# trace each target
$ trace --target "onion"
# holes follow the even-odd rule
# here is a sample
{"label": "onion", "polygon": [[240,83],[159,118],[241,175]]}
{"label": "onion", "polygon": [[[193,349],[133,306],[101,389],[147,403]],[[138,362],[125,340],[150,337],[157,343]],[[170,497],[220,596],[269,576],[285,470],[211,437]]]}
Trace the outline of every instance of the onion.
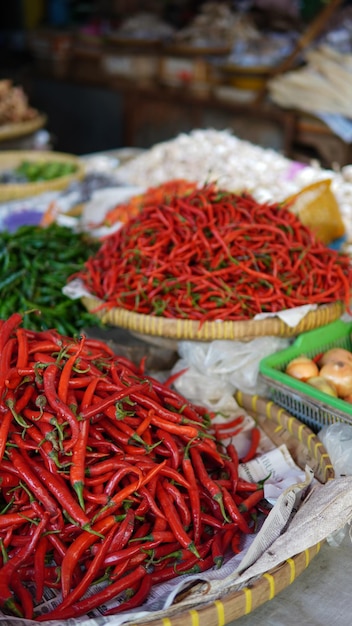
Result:
{"label": "onion", "polygon": [[320,371],[320,376],[324,378],[335,386],[338,396],[343,398],[352,394],[352,363],[348,363],[345,361],[332,361],[323,366]]}
{"label": "onion", "polygon": [[336,388],[333,384],[324,378],[320,375],[311,378],[306,381],[307,383],[320,391],[332,396],[336,397],[338,396]]}
{"label": "onion", "polygon": [[319,370],[317,364],[311,359],[304,355],[295,358],[289,362],[286,368],[285,372],[289,375],[297,379],[305,382],[310,378],[314,377],[319,375]]}
{"label": "onion", "polygon": [[319,367],[323,367],[325,365],[330,362],[338,361],[350,363],[352,366],[352,353],[346,349],[342,348],[332,348],[323,354],[319,361]]}

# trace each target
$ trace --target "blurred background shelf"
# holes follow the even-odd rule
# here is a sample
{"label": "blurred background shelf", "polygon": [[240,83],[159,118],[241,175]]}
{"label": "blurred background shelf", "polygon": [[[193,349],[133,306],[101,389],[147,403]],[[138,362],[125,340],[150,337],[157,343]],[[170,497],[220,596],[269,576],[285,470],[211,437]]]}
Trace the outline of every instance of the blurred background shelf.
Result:
{"label": "blurred background shelf", "polygon": [[[4,8],[0,30],[0,78],[9,77],[24,87],[32,105],[47,115],[46,128],[54,149],[79,154],[130,146],[145,148],[197,127],[231,130],[242,139],[280,151],[289,157],[305,161],[316,159],[325,167],[351,163],[351,146],[313,115],[275,105],[268,97],[258,98],[271,72],[271,67],[256,67],[254,61],[247,67],[237,67],[233,56],[243,43],[238,33],[253,39],[258,49],[258,34],[262,30],[275,28],[290,40],[299,33],[303,39],[306,27],[326,6],[324,2],[299,3],[301,15],[294,14],[293,3],[261,0],[209,3],[199,0],[169,0],[165,3],[113,0],[80,2],[76,0],[15,0]],[[221,45],[194,45],[176,39],[208,5],[230,8],[239,15],[235,39],[231,53],[227,41]],[[137,19],[142,11],[155,16],[176,30],[177,37],[160,41],[145,37],[133,40],[121,35],[119,29],[131,18]],[[334,0],[329,5],[347,11],[350,3]],[[0,143],[0,149],[14,147]]]}

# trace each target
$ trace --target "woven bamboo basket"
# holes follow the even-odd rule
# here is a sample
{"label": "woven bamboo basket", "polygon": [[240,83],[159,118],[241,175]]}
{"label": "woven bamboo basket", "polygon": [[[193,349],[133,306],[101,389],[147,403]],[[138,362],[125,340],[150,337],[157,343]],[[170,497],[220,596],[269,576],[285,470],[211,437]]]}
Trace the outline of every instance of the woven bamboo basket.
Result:
{"label": "woven bamboo basket", "polygon": [[85,174],[85,166],[77,156],[59,152],[51,151],[26,151],[18,150],[16,151],[6,151],[0,152],[0,171],[8,170],[17,167],[22,161],[45,162],[58,162],[76,165],[76,170],[71,174],[59,177],[46,181],[41,181],[30,183],[6,183],[0,184],[0,201],[4,202],[32,196],[46,192],[64,190],[73,180],[81,180]]}
{"label": "woven bamboo basket", "polygon": [[93,297],[85,297],[81,300],[89,312],[94,312],[104,323],[125,328],[135,333],[178,340],[195,340],[199,341],[228,340],[249,340],[257,337],[266,336],[292,337],[301,333],[327,324],[341,317],[344,311],[344,305],[340,302],[320,306],[315,310],[310,311],[295,327],[289,326],[277,317],[271,317],[261,320],[237,321],[213,321],[200,324],[199,321],[169,318],[139,314],[120,308],[105,309],[101,301]]}
{"label": "woven bamboo basket", "polygon": [[[274,597],[291,584],[309,565],[312,560],[319,552],[322,544],[319,543],[287,560],[272,570],[267,572],[244,588],[239,591],[224,594],[220,599],[190,608],[186,610],[178,609],[177,604],[164,611],[161,619],[143,618],[143,623],[148,623],[148,626],[213,626],[223,626],[250,613],[260,606]],[[272,440],[278,446],[285,443],[296,463],[303,469],[307,463],[313,470],[315,476],[322,484],[334,478],[334,471],[327,453],[322,443],[312,431],[298,420],[267,399],[238,392],[236,396],[237,403],[254,417]],[[137,625],[142,622],[132,622]]]}
{"label": "woven bamboo basket", "polygon": [[43,114],[39,114],[32,119],[20,122],[4,124],[0,125],[0,142],[18,138],[31,134],[44,127],[47,121],[47,116]]}

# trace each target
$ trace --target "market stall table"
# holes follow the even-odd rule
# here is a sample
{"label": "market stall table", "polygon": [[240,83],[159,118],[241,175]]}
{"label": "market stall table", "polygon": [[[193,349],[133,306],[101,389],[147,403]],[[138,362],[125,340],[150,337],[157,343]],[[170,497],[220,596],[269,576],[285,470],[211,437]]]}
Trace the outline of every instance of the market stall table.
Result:
{"label": "market stall table", "polygon": [[[297,622],[306,624],[310,626],[344,626],[350,623],[350,588],[349,580],[352,573],[351,540],[347,533],[341,545],[334,547],[326,543],[322,546],[320,551],[311,562],[307,561],[307,569],[294,580],[288,587],[275,596],[276,591],[273,587],[271,576],[267,575],[268,585],[273,598],[244,617],[228,622],[228,617],[222,610],[219,602],[217,618],[206,625],[248,626],[255,623],[271,626],[296,626]],[[0,621],[5,625],[11,625],[11,618]],[[199,622],[195,614],[195,625]]]}

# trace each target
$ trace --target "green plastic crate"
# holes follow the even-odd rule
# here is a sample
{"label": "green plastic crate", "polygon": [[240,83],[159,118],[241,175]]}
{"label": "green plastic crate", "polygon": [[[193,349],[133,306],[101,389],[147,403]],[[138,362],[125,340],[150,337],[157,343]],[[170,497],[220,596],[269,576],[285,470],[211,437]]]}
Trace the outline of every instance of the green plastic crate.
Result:
{"label": "green plastic crate", "polygon": [[340,347],[352,351],[352,323],[337,320],[325,326],[302,334],[286,349],[266,357],[260,362],[259,369],[260,378],[269,386],[269,395],[273,401],[306,424],[316,433],[324,426],[339,421],[352,424],[352,405],[341,399],[333,397],[317,389],[286,374],[285,370],[288,363],[294,358],[303,354],[311,358],[334,347]]}

